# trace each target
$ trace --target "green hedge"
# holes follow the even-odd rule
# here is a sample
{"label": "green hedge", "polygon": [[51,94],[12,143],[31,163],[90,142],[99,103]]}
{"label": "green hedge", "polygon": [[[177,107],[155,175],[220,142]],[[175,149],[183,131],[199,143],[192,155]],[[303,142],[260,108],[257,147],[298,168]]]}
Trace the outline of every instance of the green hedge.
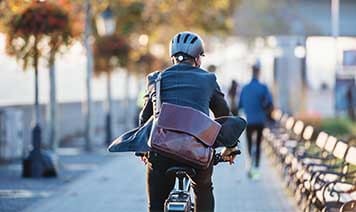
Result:
{"label": "green hedge", "polygon": [[320,129],[332,135],[336,136],[340,136],[344,137],[345,136],[350,137],[348,136],[356,135],[356,123],[351,121],[351,120],[344,118],[329,118],[325,119],[322,119],[320,125]]}

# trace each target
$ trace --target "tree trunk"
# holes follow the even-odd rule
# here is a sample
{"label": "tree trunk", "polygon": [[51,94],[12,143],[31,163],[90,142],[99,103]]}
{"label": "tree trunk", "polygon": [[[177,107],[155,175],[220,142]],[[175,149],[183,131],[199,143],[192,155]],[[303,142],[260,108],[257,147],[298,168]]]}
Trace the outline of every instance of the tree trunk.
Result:
{"label": "tree trunk", "polygon": [[38,38],[35,36],[33,63],[35,74],[35,101],[34,105],[35,111],[35,119],[32,137],[33,150],[37,153],[40,153],[42,136],[40,122],[40,113],[39,94],[39,90],[38,63],[39,57],[38,42]]}
{"label": "tree trunk", "polygon": [[91,38],[91,32],[92,34],[91,25],[91,21],[92,17],[91,10],[91,5],[89,0],[85,2],[86,17],[85,22],[85,31],[84,44],[86,51],[87,60],[87,64],[86,89],[87,100],[85,110],[85,133],[86,145],[85,147],[87,151],[92,151],[93,129],[93,118],[92,113],[93,115],[91,88],[92,90],[92,84],[93,62],[93,58]]}
{"label": "tree trunk", "polygon": [[38,70],[38,59],[39,55],[38,53],[38,49],[37,44],[38,46],[37,38],[35,38],[35,42],[34,47],[35,48],[34,53],[34,60],[33,62],[35,74],[35,106],[34,104],[35,110],[35,125],[39,125],[40,123],[40,113],[39,96],[39,87]]}
{"label": "tree trunk", "polygon": [[57,110],[56,89],[56,84],[55,61],[55,57],[54,55],[50,62],[49,78],[50,82],[50,94],[49,115],[48,121],[49,133],[49,141],[50,147],[52,151],[56,151],[58,144],[57,129],[58,125],[57,114]]}
{"label": "tree trunk", "polygon": [[129,104],[130,104],[129,98],[130,92],[129,93],[130,85],[130,75],[128,71],[129,70],[126,70],[125,81],[125,88],[124,86],[125,92],[124,104],[125,110],[125,120],[124,118],[126,131],[127,130],[130,128],[130,124],[131,116]]}

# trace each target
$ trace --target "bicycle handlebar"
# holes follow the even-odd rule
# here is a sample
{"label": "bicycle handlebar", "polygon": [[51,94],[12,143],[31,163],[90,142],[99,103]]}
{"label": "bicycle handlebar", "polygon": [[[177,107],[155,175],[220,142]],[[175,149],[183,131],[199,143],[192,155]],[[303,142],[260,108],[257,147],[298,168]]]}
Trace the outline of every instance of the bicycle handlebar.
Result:
{"label": "bicycle handlebar", "polygon": [[[222,153],[216,153],[213,158],[213,165],[216,165],[221,162],[229,162],[225,160],[224,160],[221,154]],[[238,148],[237,150],[233,152],[228,156],[232,156],[239,155],[241,154],[241,152]]]}
{"label": "bicycle handlebar", "polygon": [[[213,165],[217,165],[219,163],[223,162],[227,162],[229,161],[224,160],[222,156],[221,157],[221,153],[215,153],[212,160],[213,161]],[[237,150],[233,152],[228,156],[232,156],[239,155],[241,154],[241,152],[238,148]],[[135,155],[141,157],[146,155],[146,153],[140,152],[136,152]]]}

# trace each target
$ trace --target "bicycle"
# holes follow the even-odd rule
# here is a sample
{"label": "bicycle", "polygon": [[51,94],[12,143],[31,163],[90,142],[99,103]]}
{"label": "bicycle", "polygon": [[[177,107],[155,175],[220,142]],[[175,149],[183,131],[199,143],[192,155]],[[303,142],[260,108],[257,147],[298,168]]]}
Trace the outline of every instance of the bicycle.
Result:
{"label": "bicycle", "polygon": [[[170,193],[165,203],[164,208],[164,212],[190,212],[194,211],[194,204],[192,200],[191,193],[191,182],[190,177],[195,176],[196,172],[194,168],[188,167],[176,166],[178,167],[172,167],[166,171],[166,175],[175,175],[175,185],[173,189]],[[215,153],[213,159],[213,164],[216,165],[221,162],[228,162],[223,159],[220,153]],[[242,154],[240,150],[231,153],[231,156]]]}

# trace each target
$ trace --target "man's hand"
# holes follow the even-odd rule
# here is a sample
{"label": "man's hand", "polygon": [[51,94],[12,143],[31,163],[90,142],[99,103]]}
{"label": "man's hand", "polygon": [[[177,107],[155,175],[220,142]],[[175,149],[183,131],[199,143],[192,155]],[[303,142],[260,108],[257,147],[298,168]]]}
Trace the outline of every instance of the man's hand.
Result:
{"label": "man's hand", "polygon": [[231,164],[235,163],[234,162],[235,157],[236,159],[236,154],[232,155],[231,153],[238,151],[237,147],[236,146],[231,148],[226,147],[225,146],[221,152],[221,155],[225,161],[227,161]]}
{"label": "man's hand", "polygon": [[136,151],[135,156],[140,157],[141,161],[146,165],[147,165],[148,161],[147,153],[143,152],[137,152]]}
{"label": "man's hand", "polygon": [[148,158],[145,156],[141,156],[140,158],[142,162],[143,162],[146,166],[148,162]]}

